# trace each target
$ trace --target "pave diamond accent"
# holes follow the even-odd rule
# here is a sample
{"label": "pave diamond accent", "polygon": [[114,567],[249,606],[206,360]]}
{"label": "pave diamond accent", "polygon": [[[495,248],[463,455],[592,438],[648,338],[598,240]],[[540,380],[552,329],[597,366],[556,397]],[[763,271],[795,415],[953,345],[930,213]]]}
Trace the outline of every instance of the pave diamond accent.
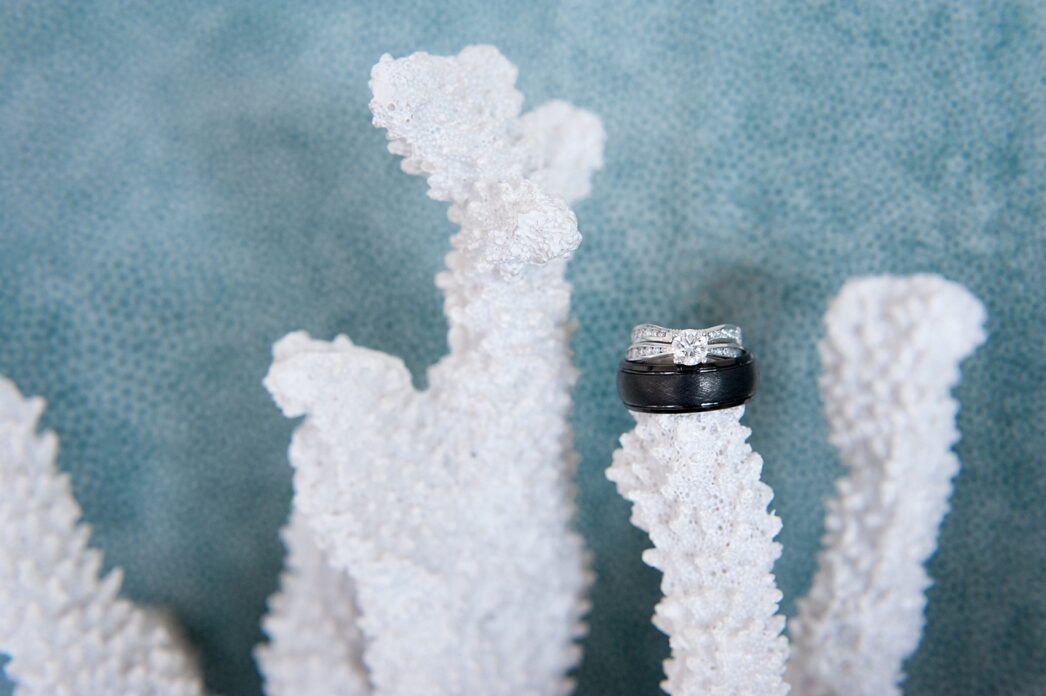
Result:
{"label": "pave diamond accent", "polygon": [[708,353],[708,335],[697,330],[687,329],[679,332],[674,338],[671,345],[674,363],[691,366],[701,364],[706,360]]}
{"label": "pave diamond accent", "polygon": [[667,346],[661,345],[651,345],[634,346],[630,347],[627,354],[627,359],[632,360],[640,360],[655,357],[660,357],[668,354]]}
{"label": "pave diamond accent", "polygon": [[[670,344],[679,333],[679,330],[667,328],[652,324],[641,324],[634,328],[631,335],[632,343],[651,342]],[[735,325],[724,324],[705,329],[693,329],[707,336],[709,343],[735,343],[739,345],[743,342],[740,328]]]}
{"label": "pave diamond accent", "polygon": [[642,325],[633,331],[632,338],[633,343],[645,341],[666,342],[670,341],[672,337],[671,335],[672,331],[661,327],[650,325]]}

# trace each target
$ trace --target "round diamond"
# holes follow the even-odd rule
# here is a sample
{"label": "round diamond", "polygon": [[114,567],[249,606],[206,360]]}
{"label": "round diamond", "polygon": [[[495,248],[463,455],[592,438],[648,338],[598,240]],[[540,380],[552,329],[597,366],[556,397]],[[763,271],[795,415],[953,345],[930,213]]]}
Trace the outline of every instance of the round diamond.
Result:
{"label": "round diamond", "polygon": [[673,339],[672,344],[673,359],[675,363],[691,366],[704,362],[708,353],[708,336],[696,330],[688,329],[679,332]]}

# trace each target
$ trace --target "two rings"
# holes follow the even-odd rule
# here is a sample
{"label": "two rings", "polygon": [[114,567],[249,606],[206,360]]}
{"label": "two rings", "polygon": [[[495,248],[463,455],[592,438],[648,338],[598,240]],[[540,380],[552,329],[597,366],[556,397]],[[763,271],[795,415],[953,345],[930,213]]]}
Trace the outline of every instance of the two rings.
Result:
{"label": "two rings", "polygon": [[758,376],[755,360],[744,348],[741,329],[735,325],[724,324],[702,329],[671,329],[651,324],[640,324],[632,330],[631,343],[619,368],[617,382],[620,397],[629,410],[652,413],[687,413],[716,410],[742,405],[754,395]]}

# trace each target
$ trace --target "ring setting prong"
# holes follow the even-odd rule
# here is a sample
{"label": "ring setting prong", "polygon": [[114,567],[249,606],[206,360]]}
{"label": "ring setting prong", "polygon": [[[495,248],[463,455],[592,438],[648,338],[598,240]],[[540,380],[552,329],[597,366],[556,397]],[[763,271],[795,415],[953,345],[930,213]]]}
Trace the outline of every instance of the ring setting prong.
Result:
{"label": "ring setting prong", "polygon": [[671,345],[674,363],[690,366],[704,363],[708,355],[708,334],[692,329],[687,329],[679,332],[673,339]]}

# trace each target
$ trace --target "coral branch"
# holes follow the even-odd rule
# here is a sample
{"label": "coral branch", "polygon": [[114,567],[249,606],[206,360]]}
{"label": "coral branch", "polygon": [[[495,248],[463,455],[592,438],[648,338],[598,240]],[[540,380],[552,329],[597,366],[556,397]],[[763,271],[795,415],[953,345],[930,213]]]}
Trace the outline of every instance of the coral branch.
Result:
{"label": "coral branch", "polygon": [[437,200],[460,201],[468,197],[475,181],[510,181],[523,179],[528,158],[516,131],[524,96],[514,88],[518,70],[492,46],[468,46],[456,56],[442,57],[421,52],[396,60],[386,53],[373,69],[370,85],[373,97],[370,103],[374,125],[387,131],[390,152],[405,157],[400,166],[408,174],[426,176],[430,188],[429,195]]}
{"label": "coral branch", "polygon": [[521,116],[520,123],[527,152],[534,153],[528,163],[529,178],[547,192],[561,197],[569,203],[587,197],[591,191],[591,173],[603,167],[602,157],[605,135],[600,120],[594,114],[577,108],[567,102],[553,100]]}
{"label": "coral branch", "polygon": [[366,671],[362,663],[363,639],[357,626],[358,614],[353,586],[348,574],[334,569],[316,547],[301,515],[295,512],[282,536],[289,553],[279,592],[270,601],[270,611],[262,623],[270,642],[258,648],[255,654],[264,677],[266,696],[362,696],[370,692]]}
{"label": "coral branch", "polygon": [[0,377],[0,531],[0,650],[12,656],[5,670],[18,683],[18,694],[36,695],[159,694],[177,696],[203,694],[194,665],[159,613],[143,610],[118,597],[123,574],[116,568],[99,581],[102,554],[86,546],[90,531],[86,524],[76,524],[82,514],[71,493],[67,476],[58,472],[55,463],[58,442],[53,433],[36,434],[37,423],[45,404],[40,398],[25,400],[11,382]]}
{"label": "coral branch", "polygon": [[782,680],[788,650],[783,617],[775,614],[781,597],[771,570],[782,549],[773,539],[781,528],[780,520],[766,509],[774,493],[760,479],[762,460],[746,443],[750,430],[739,423],[744,406],[712,412],[675,415],[632,413],[638,425],[623,437],[607,474],[624,497],[633,503],[632,523],[649,533],[655,548],[645,551],[642,560],[663,572],[663,599],[656,607],[654,624],[669,636],[672,656],[665,664],[664,690],[676,696],[703,694],[750,694],[764,696],[788,693]]}
{"label": "coral branch", "polygon": [[493,46],[469,46],[453,57],[432,56],[422,51],[398,60],[386,54],[371,71],[373,125],[386,129],[390,153],[405,156],[401,166],[405,173],[426,176],[431,198],[459,202],[471,196],[475,182],[517,181],[526,178],[540,185],[546,193],[560,196],[569,203],[589,195],[591,174],[602,167],[605,134],[598,116],[557,99],[520,116],[523,97],[514,87],[517,71]]}
{"label": "coral branch", "polygon": [[364,643],[363,656],[374,691],[379,694],[566,693],[571,687],[565,673],[577,662],[588,575],[581,538],[571,530],[574,456],[566,419],[575,372],[569,362],[567,323],[570,289],[563,277],[567,260],[580,241],[574,216],[559,195],[574,197],[588,192],[588,176],[601,164],[603,133],[595,116],[556,102],[526,120],[518,118],[523,97],[514,89],[515,68],[491,47],[470,47],[450,58],[417,54],[397,61],[386,55],[372,71],[374,125],[387,128],[391,151],[405,156],[403,170],[428,177],[431,197],[452,202],[448,216],[461,227],[437,284],[445,291],[451,353],[429,370],[429,390],[416,393],[401,360],[356,346],[343,335],[329,343],[293,333],[277,343],[266,385],[287,417],[307,416],[294,435],[289,457],[295,468],[295,502],[322,553],[354,582]]}
{"label": "coral branch", "polygon": [[924,622],[925,592],[931,582],[923,564],[933,552],[959,462],[951,448],[959,437],[955,422],[958,405],[948,392],[960,379],[959,362],[983,342],[985,312],[980,302],[961,286],[930,274],[907,277],[873,277],[849,281],[831,304],[825,317],[826,335],[820,346],[823,374],[820,384],[832,441],[849,473],[837,482],[837,496],[827,504],[825,543],[811,589],[790,629],[794,647],[788,675],[796,693],[806,696],[867,694],[877,696],[899,693],[903,661],[918,645]]}

